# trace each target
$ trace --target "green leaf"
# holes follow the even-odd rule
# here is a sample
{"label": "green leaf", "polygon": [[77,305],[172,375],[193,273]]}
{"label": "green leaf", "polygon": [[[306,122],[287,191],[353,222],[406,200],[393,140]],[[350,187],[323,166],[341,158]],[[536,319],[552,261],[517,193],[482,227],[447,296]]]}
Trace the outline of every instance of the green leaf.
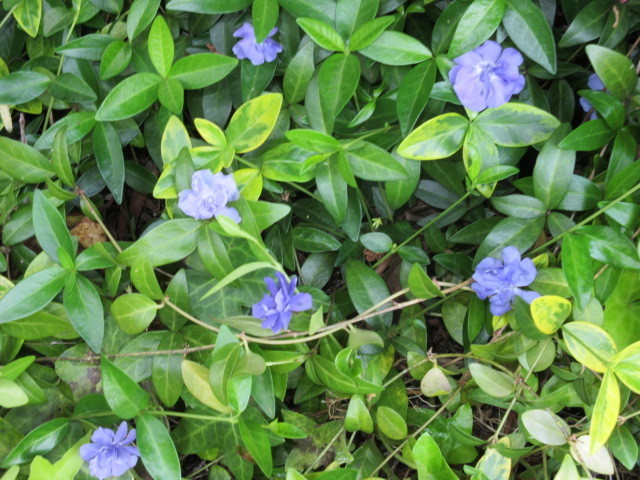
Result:
{"label": "green leaf", "polygon": [[117,130],[110,123],[98,122],[94,130],[93,137],[93,147],[98,167],[102,177],[112,193],[116,202],[119,204],[122,202],[125,176],[124,158],[119,136]]}
{"label": "green leaf", "polygon": [[18,3],[13,11],[13,16],[22,29],[31,37],[36,37],[39,29],[42,16],[42,0],[23,0]]}
{"label": "green leaf", "polygon": [[175,62],[171,68],[168,78],[178,80],[186,90],[191,90],[204,88],[218,82],[229,75],[236,66],[238,62],[235,58],[217,54],[209,53],[197,53],[182,58]]}
{"label": "green leaf", "polygon": [[214,394],[209,383],[209,369],[206,368],[194,362],[184,359],[181,368],[185,385],[190,393],[199,401],[205,405],[217,411],[224,413],[231,413],[233,410],[228,406],[223,404]]}
{"label": "green leaf", "polygon": [[432,61],[425,61],[412,69],[404,78],[399,86],[396,104],[396,109],[402,132],[404,136],[408,135],[427,104],[435,79],[437,68],[436,63]]}
{"label": "green leaf", "polygon": [[146,256],[142,256],[134,261],[130,272],[131,280],[136,289],[146,296],[155,300],[162,300],[164,296],[155,274],[154,270]]}
{"label": "green leaf", "polygon": [[306,32],[312,40],[322,48],[331,51],[345,51],[346,47],[344,41],[336,31],[327,23],[311,18],[303,18],[305,17],[296,19],[297,24]]}
{"label": "green leaf", "polygon": [[54,138],[51,154],[51,166],[60,180],[68,187],[74,187],[75,183],[73,172],[71,168],[66,137],[66,128],[64,127],[59,129]]}
{"label": "green leaf", "polygon": [[570,128],[566,124],[558,128],[545,144],[539,154],[535,163],[533,174],[533,183],[535,195],[544,205],[548,209],[555,209],[566,193],[569,186],[574,169],[576,156],[575,151],[559,149],[558,143]]}
{"label": "green leaf", "polygon": [[34,194],[33,209],[32,215],[34,223],[34,231],[40,245],[54,261],[58,261],[58,248],[61,247],[73,258],[75,257],[75,249],[69,231],[66,226],[66,222],[55,206],[48,200],[40,190],[35,190]]}
{"label": "green leaf", "polygon": [[135,335],[145,330],[151,323],[155,317],[157,310],[161,307],[144,295],[137,293],[131,293],[119,296],[111,305],[111,313],[118,326],[126,333],[130,335]]}
{"label": "green leaf", "polygon": [[629,58],[622,54],[604,47],[596,45],[587,45],[586,51],[590,61],[593,66],[596,73],[600,78],[608,90],[617,98],[621,100],[634,91],[636,85],[637,77],[634,65]]}
{"label": "green leaf", "polygon": [[268,93],[255,98],[244,104],[234,113],[225,132],[229,145],[235,149],[238,153],[244,153],[254,150],[264,143],[271,133],[276,124],[282,103],[282,95],[275,93]]}
{"label": "green leaf", "polygon": [[54,266],[38,272],[21,281],[4,295],[0,300],[0,324],[23,318],[28,316],[42,309],[49,304],[64,286],[68,272],[64,269],[57,266]]}
{"label": "green leaf", "polygon": [[155,480],[180,480],[182,479],[180,462],[176,448],[167,429],[162,421],[147,413],[143,413],[136,418],[137,444],[143,464],[151,476]]}
{"label": "green leaf", "polygon": [[[174,406],[179,399],[182,391],[183,383],[181,368],[182,360],[181,355],[159,355],[154,357],[152,371],[152,381],[156,392],[160,400],[169,407]],[[176,332],[166,332],[158,345],[158,350],[178,350],[184,347],[185,343],[184,337],[180,334]]]}
{"label": "green leaf", "polygon": [[158,266],[163,265],[181,260],[194,251],[197,245],[198,231],[201,226],[200,222],[190,219],[178,219],[167,221],[154,228],[119,255],[116,260],[130,266],[141,255],[147,255],[152,266]]}
{"label": "green leaf", "polygon": [[431,119],[421,125],[408,135],[401,143],[398,148],[398,153],[407,158],[418,160],[435,160],[448,157],[458,151],[462,145],[464,137],[469,126],[468,120],[462,116],[456,113],[447,113]]}
{"label": "green leaf", "polygon": [[162,80],[161,76],[151,73],[137,73],[125,79],[116,85],[112,91],[107,95],[96,114],[95,119],[99,121],[111,121],[122,120],[138,114],[150,107],[157,99],[157,94],[158,86]]}
{"label": "green leaf", "polygon": [[640,269],[640,261],[637,250],[629,238],[613,228],[601,225],[587,225],[577,230],[576,232],[589,238],[589,249],[591,257],[604,263],[610,264],[612,266],[622,268]]}
{"label": "green leaf", "polygon": [[507,397],[512,394],[515,388],[514,379],[505,373],[496,370],[479,363],[474,363],[468,366],[473,378],[481,389],[490,396],[500,398]]}
{"label": "green leaf", "polygon": [[422,43],[412,36],[400,32],[390,31],[385,31],[370,45],[365,48],[358,50],[361,54],[373,60],[383,64],[396,66],[409,65],[419,63],[429,59],[432,57],[431,51]]}
{"label": "green leaf", "polygon": [[606,444],[618,421],[618,416],[620,412],[621,402],[619,385],[613,372],[609,370],[604,375],[593,410],[589,434],[591,438],[590,451],[595,452]]}
{"label": "green leaf", "polygon": [[559,329],[563,322],[567,319],[571,312],[571,302],[561,297],[553,295],[544,295],[532,300],[530,307],[531,315],[537,328],[543,333],[547,335],[552,335]]}
{"label": "green leaf", "polygon": [[393,244],[393,240],[387,234],[380,232],[372,232],[362,235],[359,239],[363,246],[369,250],[376,253],[386,253],[391,250]]}
{"label": "green leaf", "polygon": [[31,460],[37,455],[45,454],[49,452],[65,438],[69,429],[69,419],[65,418],[56,418],[41,425],[29,432],[11,451],[4,459],[0,465],[0,468],[6,469],[13,465],[25,463]]}
{"label": "green leaf", "polygon": [[540,217],[545,215],[546,211],[544,204],[536,198],[525,195],[513,194],[500,197],[495,196],[491,198],[491,204],[497,211],[507,216],[527,219]]}
{"label": "green leaf", "polygon": [[555,42],[552,31],[539,7],[529,0],[507,0],[506,8],[502,22],[510,38],[523,53],[546,69],[550,74],[555,74],[557,69],[557,63]]}
{"label": "green leaf", "polygon": [[345,154],[353,173],[356,177],[372,181],[402,180],[407,177],[407,172],[401,164],[390,154],[385,150],[371,143],[362,141],[346,151]]}
{"label": "green leaf", "polygon": [[117,40],[114,36],[98,33],[93,33],[81,37],[71,41],[55,49],[55,53],[61,54],[71,58],[75,58],[93,61],[100,61],[107,47],[112,43]]}
{"label": "green leaf", "polygon": [[338,0],[336,7],[336,13],[335,22],[337,30],[343,38],[350,38],[355,31],[375,18],[379,5],[379,0]]}
{"label": "green leaf", "polygon": [[616,133],[610,129],[605,121],[601,119],[594,119],[582,124],[563,139],[559,144],[559,148],[566,150],[585,151],[590,151],[599,149],[611,140]]}
{"label": "green leaf", "polygon": [[491,37],[502,20],[506,4],[505,0],[475,0],[464,13],[457,26],[449,48],[449,56],[454,57],[470,51],[481,44],[486,40]]}
{"label": "green leaf", "polygon": [[270,442],[267,434],[261,424],[251,419],[246,419],[243,415],[238,425],[241,439],[246,448],[260,468],[266,477],[272,476],[273,464]]}
{"label": "green leaf", "polygon": [[636,342],[624,348],[615,358],[614,371],[618,377],[628,388],[637,393],[640,393],[640,342]]}
{"label": "green leaf", "polygon": [[131,42],[150,25],[160,6],[160,0],[134,0],[132,3],[127,16],[127,36]]}
{"label": "green leaf", "polygon": [[81,275],[77,275],[75,281],[65,287],[63,298],[64,307],[71,323],[76,330],[94,352],[99,353],[102,347],[104,334],[104,314],[100,296],[93,283]]}
{"label": "green leaf", "polygon": [[[371,269],[362,263],[357,261],[351,261],[347,263],[346,270],[347,287],[349,295],[358,313],[361,314],[388,298],[390,295],[387,286],[382,278]],[[392,318],[391,313],[385,313],[368,319],[365,321],[375,329],[378,329],[390,325]],[[378,307],[380,309],[390,305],[388,304]]]}
{"label": "green leaf", "polygon": [[[368,21],[354,31],[350,38],[348,46],[351,51],[357,51],[367,47],[377,40],[388,27],[394,22],[394,16],[383,16]],[[341,0],[341,4],[354,4],[349,0]],[[363,0],[367,2],[371,0]]]}
{"label": "green leaf", "polygon": [[337,239],[325,231],[309,227],[296,227],[292,230],[293,236],[294,247],[305,252],[312,253],[332,251],[336,251],[340,248],[341,244]]}
{"label": "green leaf", "polygon": [[614,430],[609,440],[608,446],[615,457],[618,460],[629,470],[634,470],[639,453],[638,444],[637,442],[626,425],[621,425]]}
{"label": "green leaf", "polygon": [[565,445],[571,432],[566,422],[548,410],[544,409],[526,410],[521,416],[522,422],[527,431],[534,439],[543,444],[557,446]]}
{"label": "green leaf", "polygon": [[558,44],[559,48],[564,48],[588,42],[599,37],[602,33],[606,20],[606,18],[610,11],[611,5],[608,0],[594,0],[579,11],[563,35]]}
{"label": "green leaf", "polygon": [[582,322],[574,321],[567,324],[562,327],[565,342],[568,349],[572,356],[580,363],[590,369],[603,374],[613,363],[617,352],[617,348],[611,336],[604,330],[596,325],[586,322]]}
{"label": "green leaf", "polygon": [[206,14],[211,14],[230,13],[242,10],[251,4],[253,0],[170,0],[165,7],[170,10],[182,11]]}
{"label": "green leaf", "polygon": [[314,55],[314,42],[308,42],[301,47],[291,60],[286,69],[283,80],[283,89],[285,98],[291,105],[299,102],[305,98],[307,87],[312,77],[315,70]]}
{"label": "green leaf", "polygon": [[444,297],[444,295],[431,279],[425,272],[422,266],[416,263],[414,263],[411,268],[408,278],[408,285],[412,294],[419,298],[429,299],[435,297]]}
{"label": "green leaf", "polygon": [[320,103],[325,124],[327,125],[327,133],[331,133],[335,119],[353,96],[359,83],[361,68],[358,60],[355,55],[333,54],[322,63],[318,77]]}
{"label": "green leaf", "polygon": [[252,7],[252,22],[257,43],[263,42],[269,33],[277,23],[279,12],[279,6],[277,0],[254,0]]}
{"label": "green leaf", "polygon": [[92,88],[81,78],[71,73],[66,72],[58,76],[50,86],[51,94],[57,99],[70,103],[78,103],[84,101],[93,101],[97,100],[97,96]]}
{"label": "green leaf", "polygon": [[401,415],[391,408],[386,406],[380,406],[376,412],[376,423],[381,432],[392,440],[401,440],[405,438],[408,432],[407,426],[405,421]]}
{"label": "green leaf", "polygon": [[350,432],[359,431],[370,434],[373,432],[373,421],[369,412],[364,402],[363,396],[356,394],[351,397],[345,417],[344,424],[345,430]]}
{"label": "green leaf", "polygon": [[458,478],[451,469],[444,458],[438,445],[428,432],[423,432],[413,447],[412,452],[413,458],[416,463],[418,474],[418,480],[455,480]]}
{"label": "green leaf", "polygon": [[104,393],[108,404],[112,411],[118,416],[123,419],[129,419],[135,417],[139,411],[146,407],[149,400],[149,395],[135,382],[124,372],[105,357],[101,357],[101,369]]}
{"label": "green leaf", "polygon": [[346,217],[348,202],[348,185],[340,173],[337,163],[336,158],[330,158],[329,161],[318,164],[315,171],[316,177],[315,179],[319,195],[323,204],[336,223],[342,223]]}
{"label": "green leaf", "polygon": [[0,104],[6,104],[13,105],[25,103],[36,98],[43,93],[50,83],[50,79],[45,75],[40,73],[29,71],[19,71],[0,78]]}
{"label": "green leaf", "polygon": [[593,263],[589,256],[589,239],[583,236],[570,234],[563,237],[562,244],[562,269],[568,284],[577,303],[583,309],[591,297],[594,282],[593,279]]}
{"label": "green leaf", "polygon": [[46,158],[42,154],[32,147],[21,142],[5,137],[0,137],[0,151],[2,151],[0,158],[0,170],[6,173],[17,180],[27,183],[41,183],[47,178],[53,175],[53,170]]}
{"label": "green leaf", "polygon": [[511,147],[516,147],[532,145],[546,140],[560,124],[554,116],[542,110],[527,104],[508,102],[499,107],[487,109],[479,114],[473,123],[480,127],[488,133],[496,144]]}
{"label": "green leaf", "polygon": [[302,17],[311,17],[329,24],[334,22],[336,10],[336,2],[332,0],[279,0],[280,5],[295,18]]}
{"label": "green leaf", "polygon": [[169,74],[173,62],[174,54],[174,42],[170,31],[165,19],[161,16],[157,16],[153,23],[149,33],[147,46],[150,59],[152,63],[159,75],[166,78]]}
{"label": "green leaf", "polygon": [[0,407],[8,409],[18,407],[26,404],[29,402],[29,398],[20,386],[14,381],[8,378],[0,377]]}
{"label": "green leaf", "polygon": [[58,131],[62,129],[66,129],[66,141],[70,145],[82,139],[93,130],[96,123],[95,118],[95,112],[91,111],[80,111],[82,112],[69,113],[54,124],[35,142],[35,147],[40,150],[44,150],[52,148],[53,143]]}

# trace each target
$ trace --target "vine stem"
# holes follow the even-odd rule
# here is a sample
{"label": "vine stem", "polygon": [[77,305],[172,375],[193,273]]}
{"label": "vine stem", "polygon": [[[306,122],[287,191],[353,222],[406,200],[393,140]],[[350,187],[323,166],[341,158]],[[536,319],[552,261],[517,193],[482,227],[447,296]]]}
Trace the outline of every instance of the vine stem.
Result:
{"label": "vine stem", "polygon": [[582,221],[539,246],[530,252],[532,254],[536,253],[555,243],[566,235],[573,232],[593,220],[613,206],[640,190],[640,182],[632,188],[612,201]]}

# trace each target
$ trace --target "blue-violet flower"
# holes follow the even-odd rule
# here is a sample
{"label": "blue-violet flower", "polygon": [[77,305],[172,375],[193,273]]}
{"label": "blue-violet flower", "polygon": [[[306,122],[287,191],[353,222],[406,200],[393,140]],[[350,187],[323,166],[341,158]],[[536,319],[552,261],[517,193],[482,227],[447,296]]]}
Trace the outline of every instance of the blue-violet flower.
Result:
{"label": "blue-violet flower", "polygon": [[[597,74],[594,73],[589,76],[587,86],[592,90],[602,91],[605,87],[604,84],[600,78]],[[591,111],[593,107],[589,101],[582,97],[580,97],[579,102],[584,112],[587,112]],[[597,115],[595,111],[592,111],[590,118],[592,120],[596,119]]]}
{"label": "blue-violet flower", "polygon": [[127,423],[123,421],[115,433],[114,430],[100,427],[94,431],[91,437],[92,443],[81,445],[79,453],[83,460],[89,462],[90,475],[102,480],[111,477],[118,477],[124,474],[128,470],[136,465],[140,454],[137,447],[129,445],[136,439],[136,430],[132,429],[128,432]]}
{"label": "blue-violet flower", "polygon": [[301,293],[295,294],[297,279],[294,275],[289,283],[282,273],[276,271],[277,283],[270,277],[264,278],[265,283],[269,291],[269,294],[265,294],[262,300],[253,305],[252,310],[252,315],[257,318],[263,320],[262,327],[271,329],[273,333],[277,333],[281,330],[287,329],[292,317],[292,313],[308,310],[312,307],[312,296],[307,293]]}
{"label": "blue-violet flower", "polygon": [[271,37],[279,30],[277,28],[273,28],[265,39],[261,43],[257,43],[253,26],[249,23],[245,22],[242,26],[233,33],[233,36],[241,39],[234,46],[232,50],[238,59],[249,59],[253,65],[260,65],[266,62],[271,62],[275,60],[278,53],[282,52],[282,46]]}
{"label": "blue-violet flower", "polygon": [[512,95],[518,94],[524,87],[525,80],[518,67],[523,63],[523,57],[519,51],[511,47],[503,49],[497,42],[488,40],[481,46],[454,59],[456,65],[449,71],[449,78],[454,90],[463,106],[478,113],[488,107],[494,108],[508,102]]}
{"label": "blue-violet flower", "polygon": [[493,315],[500,316],[511,310],[513,300],[516,295],[529,303],[541,295],[534,291],[525,291],[520,288],[528,286],[536,279],[537,271],[531,259],[527,258],[521,260],[521,255],[516,247],[510,246],[503,249],[502,256],[502,261],[491,257],[483,259],[477,266],[474,274],[472,287],[480,299],[485,300],[488,296],[490,300],[490,310]]}
{"label": "blue-violet flower", "polygon": [[226,206],[228,202],[239,199],[239,192],[233,176],[220,173],[213,174],[210,170],[197,170],[191,177],[191,189],[180,192],[178,206],[185,214],[199,220],[208,219],[222,215],[228,217],[238,224],[241,218],[236,208]]}

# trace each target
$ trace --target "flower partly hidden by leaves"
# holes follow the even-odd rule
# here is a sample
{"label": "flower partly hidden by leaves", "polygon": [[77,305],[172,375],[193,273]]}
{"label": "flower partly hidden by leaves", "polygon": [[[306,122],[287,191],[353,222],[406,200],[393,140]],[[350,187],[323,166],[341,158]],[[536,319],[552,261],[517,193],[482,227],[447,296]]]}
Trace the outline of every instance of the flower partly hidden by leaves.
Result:
{"label": "flower partly hidden by leaves", "polygon": [[226,206],[229,201],[239,200],[240,195],[233,176],[220,173],[213,174],[210,170],[197,170],[191,177],[191,189],[180,192],[178,206],[185,214],[199,220],[209,219],[223,215],[238,223],[242,220],[236,208]]}
{"label": "flower partly hidden by leaves", "polygon": [[[594,73],[589,76],[587,85],[591,90],[595,90],[600,91],[604,89],[605,85],[597,74]],[[578,100],[584,112],[592,111],[590,119],[592,120],[597,118],[596,112],[591,110],[593,109],[592,105],[589,101],[582,97]]]}
{"label": "flower partly hidden by leaves", "polygon": [[261,300],[252,306],[252,315],[257,318],[263,320],[262,327],[270,329],[275,333],[287,329],[292,317],[292,313],[308,310],[312,307],[312,296],[307,293],[295,293],[297,279],[294,275],[289,282],[282,273],[276,271],[277,282],[268,276],[264,280],[270,294],[265,294]]}
{"label": "flower partly hidden by leaves", "polygon": [[497,42],[488,40],[481,46],[454,59],[456,65],[449,71],[449,78],[455,92],[464,107],[477,112],[481,111],[488,107],[494,108],[508,102],[512,96],[521,92],[525,84],[525,78],[519,71],[519,67],[523,62],[523,57],[519,51],[511,47],[503,49]]}
{"label": "flower partly hidden by leaves", "polygon": [[82,459],[88,462],[91,475],[99,479],[105,479],[111,477],[118,477],[124,474],[128,470],[135,466],[140,455],[137,447],[130,445],[136,438],[136,430],[132,429],[128,432],[127,424],[124,420],[115,432],[111,429],[99,427],[91,436],[92,443],[86,444],[80,447],[80,455]]}
{"label": "flower partly hidden by leaves", "polygon": [[260,65],[266,62],[271,62],[275,60],[278,53],[282,52],[282,46],[271,37],[279,30],[277,28],[273,28],[265,39],[261,43],[257,43],[253,26],[249,23],[245,22],[242,26],[233,33],[233,36],[241,39],[234,46],[232,50],[238,59],[249,59],[253,65]]}
{"label": "flower partly hidden by leaves", "polygon": [[493,315],[500,316],[511,310],[513,301],[516,294],[529,303],[541,295],[534,291],[525,291],[520,288],[528,286],[536,279],[537,271],[531,259],[527,258],[521,260],[521,255],[516,247],[511,246],[504,248],[501,260],[489,257],[482,260],[477,266],[474,274],[472,287],[480,299],[490,298],[490,310]]}

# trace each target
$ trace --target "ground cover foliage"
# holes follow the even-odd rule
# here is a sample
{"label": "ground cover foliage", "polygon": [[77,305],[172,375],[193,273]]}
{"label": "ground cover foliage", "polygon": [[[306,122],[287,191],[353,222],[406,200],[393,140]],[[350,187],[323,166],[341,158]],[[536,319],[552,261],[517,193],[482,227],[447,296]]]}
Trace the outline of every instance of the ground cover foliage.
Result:
{"label": "ground cover foliage", "polygon": [[637,79],[640,0],[571,0],[1,0],[0,15],[0,465],[1,480],[119,478],[164,480],[269,478],[339,480],[387,478],[507,480],[532,479],[637,478],[640,377],[640,259],[638,255],[640,163],[637,159],[639,89]]}

